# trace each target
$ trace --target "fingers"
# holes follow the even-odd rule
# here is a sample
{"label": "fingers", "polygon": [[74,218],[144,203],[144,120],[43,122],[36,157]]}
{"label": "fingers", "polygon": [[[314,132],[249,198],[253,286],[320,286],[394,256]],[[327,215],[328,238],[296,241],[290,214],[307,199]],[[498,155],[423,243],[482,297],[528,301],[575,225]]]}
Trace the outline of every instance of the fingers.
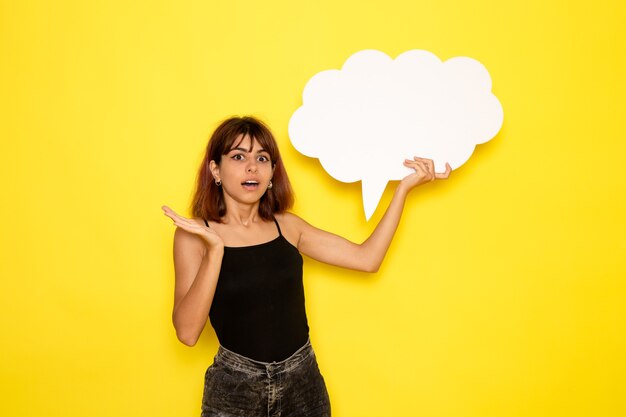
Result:
{"label": "fingers", "polygon": [[181,216],[179,215],[174,211],[168,207],[167,206],[163,206],[162,208],[164,212],[165,215],[169,217],[173,220],[175,221],[181,218]]}
{"label": "fingers", "polygon": [[412,159],[416,165],[420,167],[424,175],[426,181],[433,181],[435,178],[434,165],[434,161],[426,158],[421,158],[416,156]]}
{"label": "fingers", "polygon": [[413,169],[422,176],[428,176],[429,170],[428,165],[423,161],[419,159],[415,160],[406,159],[404,163],[404,165],[408,167]]}
{"label": "fingers", "polygon": [[420,178],[427,177],[428,173],[428,169],[427,168],[421,161],[417,161],[411,160],[406,159],[404,162],[404,165],[415,170],[415,172]]}
{"label": "fingers", "polygon": [[173,220],[180,219],[178,220],[183,220],[183,219],[187,220],[185,217],[181,216],[175,212],[175,211],[170,208],[166,206],[163,206],[162,208],[164,212],[165,215],[173,219]]}
{"label": "fingers", "polygon": [[436,179],[446,179],[450,176],[452,169],[449,163],[446,162],[446,167],[445,172],[441,173],[435,172],[435,165],[433,160],[426,158],[422,158],[415,156],[413,160],[405,159],[404,165],[412,168],[424,175],[428,181],[432,181]]}
{"label": "fingers", "polygon": [[173,220],[175,225],[180,227],[187,228],[191,227],[192,228],[196,227],[200,227],[196,222],[191,219],[189,219],[178,214],[173,210],[167,206],[162,206],[165,215]]}
{"label": "fingers", "polygon": [[431,159],[426,158],[422,158],[415,156],[414,155],[414,160],[420,162],[430,170],[431,168],[434,169],[434,161]]}
{"label": "fingers", "polygon": [[450,176],[451,170],[452,170],[450,165],[446,161],[446,169],[444,173],[435,173],[435,177],[438,179],[446,179]]}

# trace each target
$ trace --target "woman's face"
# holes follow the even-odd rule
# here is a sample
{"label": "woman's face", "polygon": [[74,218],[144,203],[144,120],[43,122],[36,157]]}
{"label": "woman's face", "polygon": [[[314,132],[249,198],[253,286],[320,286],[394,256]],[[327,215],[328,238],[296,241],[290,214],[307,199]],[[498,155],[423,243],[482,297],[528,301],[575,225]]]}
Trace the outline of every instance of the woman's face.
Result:
{"label": "woman's face", "polygon": [[247,134],[241,141],[239,137],[233,142],[235,147],[222,157],[219,166],[212,160],[210,166],[214,178],[220,181],[226,199],[231,198],[240,203],[249,204],[258,202],[266,191],[273,174],[274,169],[268,152],[262,148],[256,140],[252,140]]}

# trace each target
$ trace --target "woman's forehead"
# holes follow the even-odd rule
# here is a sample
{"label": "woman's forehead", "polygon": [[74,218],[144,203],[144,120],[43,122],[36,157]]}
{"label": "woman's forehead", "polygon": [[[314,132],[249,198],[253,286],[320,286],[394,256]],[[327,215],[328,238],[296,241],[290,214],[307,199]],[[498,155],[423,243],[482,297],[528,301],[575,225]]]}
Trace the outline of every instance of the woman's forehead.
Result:
{"label": "woman's forehead", "polygon": [[255,138],[246,133],[247,134],[239,134],[235,139],[229,150],[229,152],[236,149],[243,149],[249,152],[264,150],[259,141]]}

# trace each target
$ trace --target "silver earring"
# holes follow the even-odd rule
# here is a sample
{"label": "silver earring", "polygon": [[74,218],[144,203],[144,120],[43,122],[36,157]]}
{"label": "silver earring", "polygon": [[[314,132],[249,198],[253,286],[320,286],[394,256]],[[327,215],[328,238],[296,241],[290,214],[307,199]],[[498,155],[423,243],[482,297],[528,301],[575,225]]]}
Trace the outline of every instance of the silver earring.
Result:
{"label": "silver earring", "polygon": [[215,182],[216,186],[220,187],[222,183],[220,180],[215,180]]}
{"label": "silver earring", "polygon": [[271,180],[270,180],[267,188],[268,190],[272,189],[273,185]]}

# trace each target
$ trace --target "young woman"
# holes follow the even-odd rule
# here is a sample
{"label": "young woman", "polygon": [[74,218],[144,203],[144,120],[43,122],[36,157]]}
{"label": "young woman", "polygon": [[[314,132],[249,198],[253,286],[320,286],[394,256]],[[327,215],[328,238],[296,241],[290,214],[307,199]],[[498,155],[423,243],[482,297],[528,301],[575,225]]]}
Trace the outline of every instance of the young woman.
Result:
{"label": "young woman", "polygon": [[382,262],[397,227],[408,192],[420,184],[449,176],[451,170],[448,164],[444,174],[435,173],[433,161],[417,157],[404,161],[404,165],[416,170],[401,181],[385,214],[370,237],[361,244],[355,244],[341,237],[314,227],[288,211],[293,202],[292,190],[273,135],[263,123],[252,117],[233,117],[221,123],[211,137],[198,176],[192,211],[194,219],[183,218],[165,205],[163,211],[177,226],[174,237],[175,289],[173,321],[179,340],[189,346],[195,345],[209,317],[220,344],[214,363],[206,371],[201,416],[267,416],[298,417],[331,416],[328,395],[309,340],[302,279],[302,253],[321,262],[361,271],[376,272]]}

